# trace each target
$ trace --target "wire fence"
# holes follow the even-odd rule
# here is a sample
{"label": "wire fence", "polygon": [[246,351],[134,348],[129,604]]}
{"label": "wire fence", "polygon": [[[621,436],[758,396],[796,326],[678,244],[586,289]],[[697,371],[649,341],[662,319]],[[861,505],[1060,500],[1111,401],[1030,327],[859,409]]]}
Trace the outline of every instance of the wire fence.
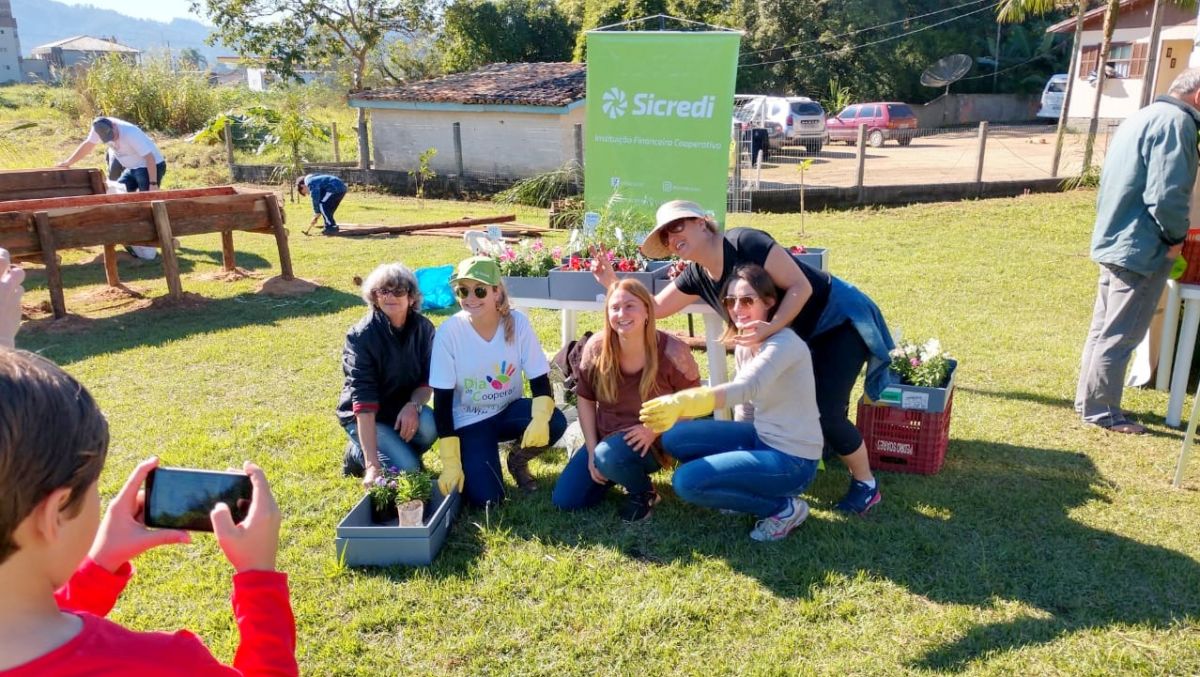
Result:
{"label": "wire fence", "polygon": [[[753,195],[762,191],[800,191],[801,185],[808,189],[1017,181],[1035,179],[1064,179],[1081,174],[1086,133],[1066,132],[1058,166],[1054,171],[1056,128],[1052,125],[983,125],[973,128],[932,128],[884,132],[872,138],[869,131],[860,143],[856,135],[836,134],[833,139],[814,138],[786,140],[745,134],[736,142],[736,159],[730,174],[731,212],[734,196]],[[1116,124],[1100,126],[1094,145],[1092,165],[1100,166]]]}

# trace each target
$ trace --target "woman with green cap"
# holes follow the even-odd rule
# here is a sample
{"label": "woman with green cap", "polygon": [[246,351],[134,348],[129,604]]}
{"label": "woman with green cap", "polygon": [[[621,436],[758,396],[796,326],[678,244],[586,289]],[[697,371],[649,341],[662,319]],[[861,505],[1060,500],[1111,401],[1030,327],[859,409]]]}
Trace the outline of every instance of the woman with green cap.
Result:
{"label": "woman with green cap", "polygon": [[[440,325],[435,336],[430,371],[430,385],[434,390],[434,411],[443,470],[438,482],[443,494],[457,489],[474,505],[499,502],[504,496],[498,449],[500,441],[518,441],[519,448],[508,455],[508,469],[519,487],[530,492],[537,486],[528,470],[528,462],[564,434],[567,424],[564,415],[555,408],[548,376],[549,364],[527,317],[511,308],[497,263],[488,257],[478,256],[461,261],[451,282],[462,309]],[[529,379],[532,398],[523,397],[525,377]]]}

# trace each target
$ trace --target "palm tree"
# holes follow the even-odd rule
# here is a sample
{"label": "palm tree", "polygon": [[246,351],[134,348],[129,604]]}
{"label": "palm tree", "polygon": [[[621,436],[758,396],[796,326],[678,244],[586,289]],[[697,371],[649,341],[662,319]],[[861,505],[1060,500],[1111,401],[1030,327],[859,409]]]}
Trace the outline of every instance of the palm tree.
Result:
{"label": "palm tree", "polygon": [[[1053,156],[1051,173],[1052,177],[1057,177],[1064,139],[1067,115],[1077,75],[1077,65],[1082,44],[1083,19],[1087,9],[1087,0],[1080,0],[1077,6],[1075,18],[1076,24],[1070,61],[1067,85],[1057,126],[1055,151]],[[1043,15],[1060,6],[1070,5],[1060,0],[1002,0],[997,8],[998,21],[1018,23],[1025,20],[1029,15]]]}

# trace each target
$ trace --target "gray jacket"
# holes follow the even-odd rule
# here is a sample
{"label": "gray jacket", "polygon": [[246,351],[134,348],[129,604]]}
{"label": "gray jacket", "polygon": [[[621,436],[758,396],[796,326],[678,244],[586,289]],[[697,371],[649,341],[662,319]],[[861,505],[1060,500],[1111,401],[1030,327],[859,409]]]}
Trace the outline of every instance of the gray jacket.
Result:
{"label": "gray jacket", "polygon": [[1197,147],[1200,112],[1171,96],[1159,96],[1153,103],[1130,116],[1119,128],[1111,141],[1102,170],[1090,257],[1098,263],[1116,265],[1143,275],[1149,275],[1161,267],[1169,247],[1184,241],[1189,225],[1189,204],[1197,173],[1198,155]]}

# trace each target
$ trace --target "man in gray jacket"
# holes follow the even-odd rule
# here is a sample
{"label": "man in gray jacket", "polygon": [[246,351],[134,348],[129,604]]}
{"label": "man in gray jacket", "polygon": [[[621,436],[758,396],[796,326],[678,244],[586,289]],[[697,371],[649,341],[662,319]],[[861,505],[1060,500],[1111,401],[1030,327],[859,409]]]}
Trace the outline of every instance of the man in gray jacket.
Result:
{"label": "man in gray jacket", "polygon": [[1090,257],[1100,265],[1100,277],[1093,317],[1083,351],[1075,408],[1085,421],[1118,433],[1144,434],[1144,427],[1129,420],[1120,407],[1124,376],[1133,349],[1145,335],[1175,259],[1180,254],[1189,226],[1189,205],[1197,174],[1200,109],[1200,69],[1190,69],[1180,74],[1169,87],[1168,94],[1130,116],[1113,136],[1102,170]]}

